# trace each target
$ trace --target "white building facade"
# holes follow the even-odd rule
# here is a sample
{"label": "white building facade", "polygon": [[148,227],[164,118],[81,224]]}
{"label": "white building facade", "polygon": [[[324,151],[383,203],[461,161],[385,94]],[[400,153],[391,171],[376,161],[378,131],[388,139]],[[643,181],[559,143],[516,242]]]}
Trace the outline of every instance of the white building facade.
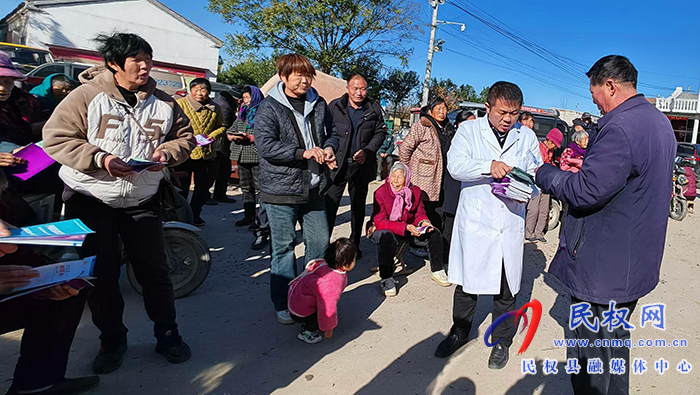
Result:
{"label": "white building facade", "polygon": [[42,48],[52,45],[92,50],[96,49],[96,43],[92,40],[99,34],[111,34],[117,32],[127,32],[136,34],[147,40],[154,50],[154,58],[160,61],[206,69],[208,77],[212,79],[216,77],[219,59],[219,50],[223,46],[223,42],[158,1],[154,0],[28,0],[3,19],[0,25],[3,35],[2,39],[19,44]]}
{"label": "white building facade", "polygon": [[675,91],[668,98],[656,97],[656,107],[666,115],[667,115],[672,124],[676,137],[679,142],[685,142],[694,144],[698,144],[698,132],[700,128],[700,96],[694,93],[684,92],[681,87],[677,87]]}

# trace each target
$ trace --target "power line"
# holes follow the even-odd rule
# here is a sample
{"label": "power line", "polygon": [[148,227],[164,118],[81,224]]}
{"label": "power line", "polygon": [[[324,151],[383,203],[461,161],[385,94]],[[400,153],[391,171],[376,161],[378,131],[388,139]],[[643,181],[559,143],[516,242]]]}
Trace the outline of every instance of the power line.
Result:
{"label": "power line", "polygon": [[[502,22],[490,14],[468,0],[463,0],[467,4],[463,4],[466,8],[454,3],[452,5],[465,12],[490,28],[514,42],[524,49],[532,53],[567,73],[575,77],[579,81],[583,80],[586,70],[586,65],[574,59],[559,54],[525,37],[511,29]],[[674,88],[640,82],[639,85],[650,89],[666,91],[675,89]]]}

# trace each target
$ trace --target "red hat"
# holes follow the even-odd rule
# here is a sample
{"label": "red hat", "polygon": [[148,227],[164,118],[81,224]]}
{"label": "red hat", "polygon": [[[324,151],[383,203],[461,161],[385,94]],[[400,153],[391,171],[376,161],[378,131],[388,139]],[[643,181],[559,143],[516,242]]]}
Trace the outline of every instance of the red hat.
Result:
{"label": "red hat", "polygon": [[550,141],[555,144],[557,148],[561,148],[561,147],[563,140],[563,135],[561,131],[557,128],[552,128],[548,133],[546,137],[546,139]]}

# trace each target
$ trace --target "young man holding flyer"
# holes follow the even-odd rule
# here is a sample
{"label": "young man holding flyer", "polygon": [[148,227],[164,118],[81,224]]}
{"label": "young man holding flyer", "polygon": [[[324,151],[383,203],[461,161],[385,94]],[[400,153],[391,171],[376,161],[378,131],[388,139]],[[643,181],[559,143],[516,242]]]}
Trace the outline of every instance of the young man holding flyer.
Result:
{"label": "young man holding flyer", "polygon": [[[97,38],[106,65],[94,67],[81,74],[82,85],[61,102],[44,128],[44,150],[61,165],[60,175],[65,184],[66,217],[80,219],[97,233],[88,236],[81,251],[86,256],[96,255],[95,288],[88,301],[94,322],[101,332],[101,348],[93,364],[93,371],[98,374],[109,373],[119,368],[127,348],[127,330],[122,319],[124,304],[119,288],[120,266],[120,239],[123,244],[139,282],[143,287],[144,303],[150,319],[155,323],[154,332],[157,342],[156,351],[164,355],[170,363],[180,363],[190,359],[190,349],[178,333],[172,283],[168,276],[158,193],[164,167],[177,165],[188,158],[195,144],[190,122],[172,98],[156,88],[156,83],[149,75],[152,64],[152,47],[138,35],[118,33]],[[162,163],[139,172],[127,164],[132,159]]]}

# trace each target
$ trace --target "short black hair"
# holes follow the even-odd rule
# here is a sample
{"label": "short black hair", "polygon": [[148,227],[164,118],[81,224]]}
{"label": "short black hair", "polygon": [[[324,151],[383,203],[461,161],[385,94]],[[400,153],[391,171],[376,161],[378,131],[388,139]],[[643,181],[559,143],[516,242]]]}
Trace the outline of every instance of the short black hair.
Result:
{"label": "short black hair", "polygon": [[116,33],[110,36],[102,34],[98,35],[94,40],[98,43],[98,50],[103,58],[107,67],[113,72],[116,71],[109,68],[108,63],[111,62],[116,63],[119,67],[123,69],[125,62],[128,57],[134,57],[143,52],[152,58],[153,54],[152,48],[148,42],[138,35],[130,33]]}
{"label": "short black hair", "polygon": [[617,55],[608,55],[597,61],[585,75],[590,78],[592,85],[597,86],[603,84],[605,80],[609,78],[621,83],[626,83],[631,84],[636,90],[637,84],[638,72],[627,57]]}
{"label": "short black hair", "polygon": [[518,103],[519,108],[523,103],[523,95],[521,89],[515,84],[504,81],[498,81],[489,88],[487,98],[487,102],[490,106],[494,106],[499,98],[500,99],[508,103]]}
{"label": "short black hair", "polygon": [[330,268],[339,269],[349,265],[356,259],[358,251],[355,243],[348,238],[341,237],[328,246],[324,254],[324,259]]}
{"label": "short black hair", "polygon": [[428,103],[427,108],[428,111],[432,111],[435,107],[441,104],[446,104],[446,102],[444,98],[437,96],[431,99]]}
{"label": "short black hair", "polygon": [[532,113],[528,111],[525,111],[520,114],[518,121],[518,122],[523,123],[521,122],[527,119],[534,119]]}
{"label": "short black hair", "polygon": [[455,127],[458,127],[462,122],[467,120],[470,116],[475,116],[471,111],[467,110],[462,110],[456,115],[455,120]]}
{"label": "short black hair", "polygon": [[252,90],[250,86],[249,85],[245,85],[247,86],[244,86],[242,90],[242,94],[245,93],[252,94]]}
{"label": "short black hair", "polygon": [[209,92],[213,91],[212,90],[212,87],[210,81],[204,78],[195,78],[190,82],[189,87],[191,91],[195,86],[202,85],[206,87]]}

